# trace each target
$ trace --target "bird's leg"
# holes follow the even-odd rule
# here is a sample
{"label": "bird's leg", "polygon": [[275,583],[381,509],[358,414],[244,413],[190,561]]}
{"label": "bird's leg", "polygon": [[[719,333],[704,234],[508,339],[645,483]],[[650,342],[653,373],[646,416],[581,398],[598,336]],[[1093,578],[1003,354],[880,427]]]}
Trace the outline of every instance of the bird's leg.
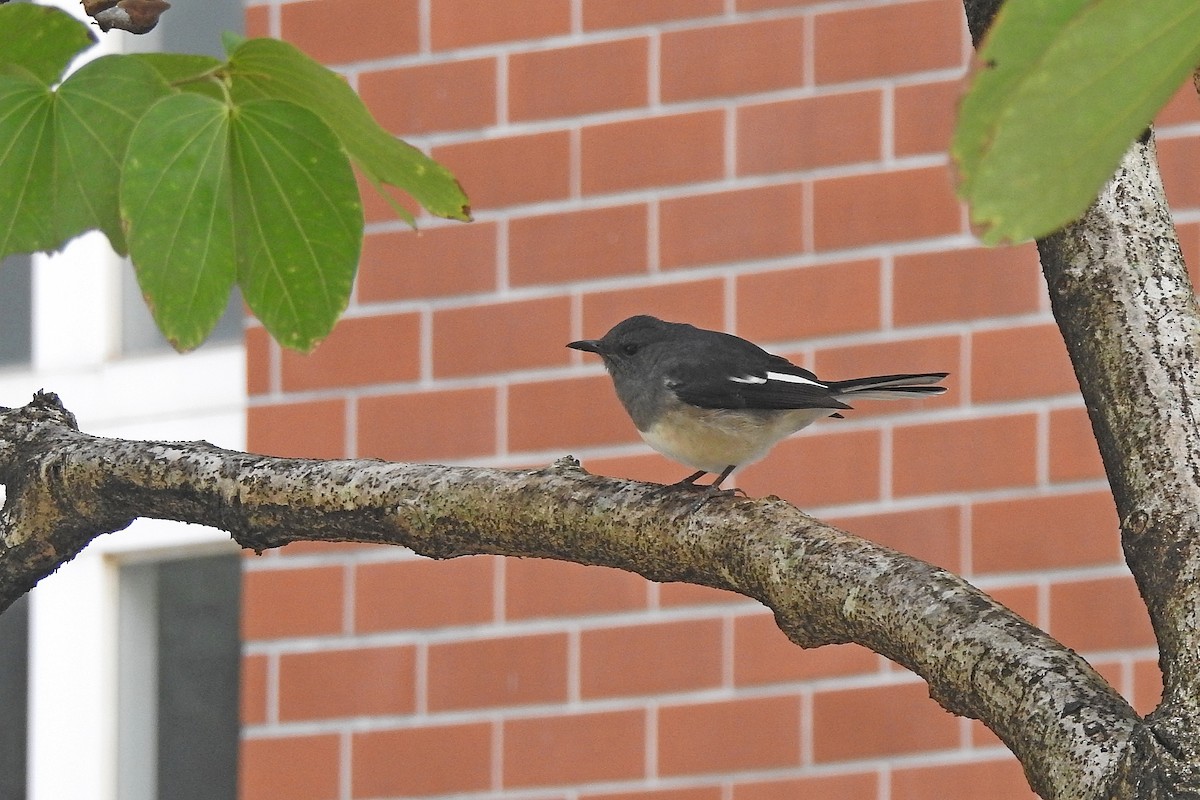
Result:
{"label": "bird's leg", "polygon": [[695,487],[698,479],[707,474],[708,471],[700,470],[683,479],[670,486],[677,487],[690,486]]}

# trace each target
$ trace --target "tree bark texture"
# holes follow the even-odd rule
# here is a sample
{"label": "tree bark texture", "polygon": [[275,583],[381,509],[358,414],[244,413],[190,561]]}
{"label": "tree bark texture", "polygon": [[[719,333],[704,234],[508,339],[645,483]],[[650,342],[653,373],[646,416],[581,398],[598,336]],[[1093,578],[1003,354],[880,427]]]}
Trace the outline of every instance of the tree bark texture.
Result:
{"label": "tree bark texture", "polygon": [[1019,757],[1034,788],[1046,798],[1102,798],[1143,725],[1131,707],[1081,658],[962,580],[938,568],[833,528],[776,499],[714,498],[698,508],[691,492],[663,492],[659,486],[588,475],[570,458],[545,469],[521,472],[352,460],[328,461],[272,458],[223,450],[202,442],[145,442],[99,438],[80,432],[54,395],[40,395],[24,408],[0,411],[0,477],[8,491],[0,522],[0,604],[6,605],[102,533],[118,530],[139,516],[206,524],[229,531],[240,544],[259,551],[297,540],[401,544],[435,559],[482,553],[553,558],[626,569],[658,581],[685,581],[731,590],[756,598],[774,610],[779,625],[795,643],[807,647],[851,641],[865,645],[926,678],[934,698],[951,712],[983,720]]}

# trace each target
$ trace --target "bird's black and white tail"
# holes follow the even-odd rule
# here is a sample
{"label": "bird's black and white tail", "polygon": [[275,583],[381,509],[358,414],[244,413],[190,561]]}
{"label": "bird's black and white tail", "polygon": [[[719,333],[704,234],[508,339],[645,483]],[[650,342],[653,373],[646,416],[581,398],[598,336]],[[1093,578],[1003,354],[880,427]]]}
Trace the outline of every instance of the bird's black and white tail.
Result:
{"label": "bird's black and white tail", "polygon": [[828,383],[829,390],[839,399],[910,399],[915,397],[937,395],[944,393],[948,387],[935,385],[949,374],[947,373],[929,373],[925,374],[903,374],[868,377]]}

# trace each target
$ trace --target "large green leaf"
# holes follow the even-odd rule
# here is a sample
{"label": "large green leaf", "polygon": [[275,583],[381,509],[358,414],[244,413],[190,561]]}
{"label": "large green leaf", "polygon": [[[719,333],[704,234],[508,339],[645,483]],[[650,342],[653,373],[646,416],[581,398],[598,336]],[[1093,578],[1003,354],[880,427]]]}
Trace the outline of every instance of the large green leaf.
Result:
{"label": "large green leaf", "polygon": [[1015,241],[1046,235],[1081,215],[1116,167],[1125,151],[1200,60],[1200,2],[1188,0],[1009,0],[1001,9],[980,53],[982,66],[962,104],[952,147],[961,178],[960,193],[970,203],[972,219],[986,242]]}
{"label": "large green leaf", "polygon": [[154,69],[164,80],[173,85],[199,80],[205,76],[213,74],[222,67],[223,62],[211,56],[195,54],[165,53],[133,53],[131,57],[145,63]]}
{"label": "large green leaf", "polygon": [[56,94],[55,133],[55,224],[61,242],[93,227],[103,230],[116,252],[124,254],[127,250],[119,213],[118,192],[121,170],[130,136],[142,115],[158,101],[170,93],[170,89],[154,70],[141,61],[125,56],[109,55],[88,63],[65,80]]}
{"label": "large green leaf", "polygon": [[70,61],[81,51],[95,43],[96,38],[87,25],[60,9],[26,3],[10,3],[0,6],[0,31],[6,32],[0,38],[0,64],[15,64],[25,68],[43,83],[50,84],[59,80]]}
{"label": "large green leaf", "polygon": [[325,337],[348,302],[362,239],[363,217],[354,176],[335,135],[310,111],[284,100],[255,101],[231,105],[199,94],[183,93],[161,100],[144,115],[131,137],[121,188],[121,209],[128,228],[129,246],[141,288],[159,327],[177,349],[188,350],[203,342],[221,315],[236,279],[247,303],[277,341],[297,350],[309,350]]}
{"label": "large green leaf", "polygon": [[283,345],[302,351],[311,350],[331,329],[348,302],[363,236],[363,212],[352,170],[335,134],[314,114],[301,106],[282,100],[257,100],[239,104],[233,117],[231,154],[237,247],[238,278],[245,300],[270,333]]}
{"label": "large green leaf", "polygon": [[53,168],[53,129],[52,96],[48,86],[26,70],[10,65],[0,71],[0,258],[12,253],[51,250],[60,243],[53,227],[54,201],[51,177]]}
{"label": "large green leaf", "polygon": [[469,218],[467,199],[460,186],[448,170],[413,147],[397,139],[378,125],[356,93],[339,77],[288,43],[272,39],[250,39],[237,46],[230,57],[231,93],[239,101],[261,98],[284,99],[305,107],[320,117],[336,133],[345,149],[372,182],[390,184],[405,191],[432,213],[440,216],[464,220]]}
{"label": "large green leaf", "polygon": [[91,62],[73,74],[54,92],[30,73],[8,64],[0,78],[0,257],[15,252],[56,249],[75,236],[95,227],[103,230],[116,250],[124,253],[125,244],[118,211],[118,181],[128,139],[140,115],[170,90],[148,66],[115,54]]}
{"label": "large green leaf", "polygon": [[129,247],[141,290],[160,330],[177,349],[184,351],[197,347],[208,336],[226,306],[236,276],[231,176],[228,155],[230,111],[223,103],[197,94],[175,94],[160,101],[145,114],[133,132],[120,186],[122,214],[128,225]]}

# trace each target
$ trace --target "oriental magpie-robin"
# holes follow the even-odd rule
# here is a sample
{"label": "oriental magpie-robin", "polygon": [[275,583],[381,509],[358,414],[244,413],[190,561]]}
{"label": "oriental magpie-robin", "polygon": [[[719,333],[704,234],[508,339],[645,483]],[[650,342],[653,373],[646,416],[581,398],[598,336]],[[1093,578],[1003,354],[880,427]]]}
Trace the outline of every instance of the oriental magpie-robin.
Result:
{"label": "oriental magpie-robin", "polygon": [[898,399],[942,394],[947,387],[935,385],[949,373],[896,374],[825,382],[811,372],[734,335],[641,315],[621,321],[600,339],[570,342],[567,347],[600,355],[614,383],[616,393],[646,443],[663,455],[698,470],[678,483],[691,486],[706,473],[718,475],[708,489],[716,490],[734,469],[762,459],[776,443],[822,417],[840,417],[839,411],[851,408],[846,399]]}

